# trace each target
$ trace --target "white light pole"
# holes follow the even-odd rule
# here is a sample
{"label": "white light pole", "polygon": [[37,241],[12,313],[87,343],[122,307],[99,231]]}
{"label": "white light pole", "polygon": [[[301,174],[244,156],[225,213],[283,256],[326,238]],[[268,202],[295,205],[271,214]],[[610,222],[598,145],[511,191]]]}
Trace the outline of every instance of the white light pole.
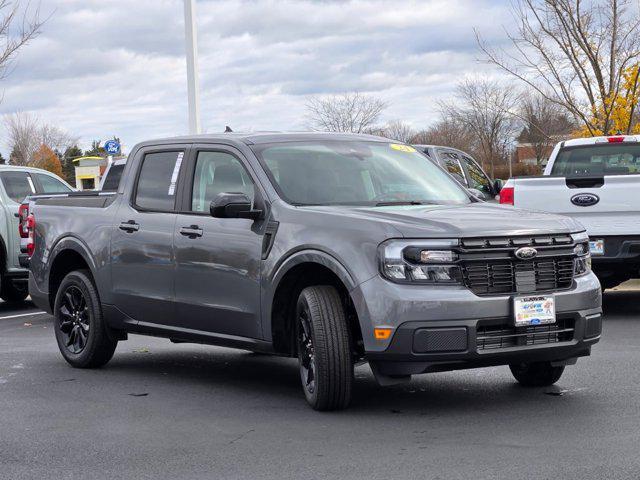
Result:
{"label": "white light pole", "polygon": [[195,0],[184,0],[185,27],[187,71],[188,91],[189,119],[189,134],[199,134],[201,130],[200,125],[199,85],[198,74],[197,34],[197,29],[195,17]]}

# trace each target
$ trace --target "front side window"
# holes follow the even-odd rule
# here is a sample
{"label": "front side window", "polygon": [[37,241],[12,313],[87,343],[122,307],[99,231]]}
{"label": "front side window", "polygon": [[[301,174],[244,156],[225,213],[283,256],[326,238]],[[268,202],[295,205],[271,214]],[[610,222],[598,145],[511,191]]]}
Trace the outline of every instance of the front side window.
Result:
{"label": "front side window", "polygon": [[470,188],[473,188],[479,190],[484,193],[488,194],[492,194],[491,187],[491,183],[489,179],[473,160],[467,157],[463,157],[469,174]]}
{"label": "front side window", "polygon": [[194,175],[192,194],[192,212],[209,212],[210,203],[221,193],[245,193],[253,202],[254,194],[254,184],[241,163],[235,156],[225,152],[208,152],[204,151],[198,153]]}
{"label": "front side window", "polygon": [[349,205],[380,206],[397,203],[436,204],[464,204],[470,202],[469,197],[460,185],[442,170],[409,146],[387,143],[351,141],[320,141],[316,142],[294,142],[253,146],[254,150],[284,199],[294,205]]}
{"label": "front side window", "polygon": [[560,150],[552,168],[551,174],[564,176],[617,175],[640,174],[640,144],[611,143],[599,145],[598,144],[564,148]]}
{"label": "front side window", "polygon": [[0,175],[4,188],[9,198],[18,203],[22,202],[27,196],[32,195],[36,193],[34,185],[30,175],[26,172],[2,172]]}
{"label": "front side window", "polygon": [[146,154],[143,161],[138,180],[135,200],[135,204],[144,209],[159,211],[173,211],[175,204],[175,196],[178,177],[184,153],[176,151],[160,152]]}
{"label": "front side window", "polygon": [[43,190],[43,194],[60,193],[67,193],[71,191],[69,187],[59,180],[49,175],[37,173],[35,175]]}

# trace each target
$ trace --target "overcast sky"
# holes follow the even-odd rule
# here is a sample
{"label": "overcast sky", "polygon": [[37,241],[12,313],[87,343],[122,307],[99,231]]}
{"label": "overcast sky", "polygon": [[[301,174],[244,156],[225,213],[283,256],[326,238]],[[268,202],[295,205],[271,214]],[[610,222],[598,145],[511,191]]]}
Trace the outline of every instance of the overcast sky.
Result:
{"label": "overcast sky", "polygon": [[[402,119],[421,129],[433,122],[436,101],[450,96],[457,79],[489,68],[479,63],[473,28],[477,28],[490,43],[497,45],[505,41],[503,26],[510,24],[509,0],[327,1],[291,1],[279,0],[229,1],[197,0],[203,130],[210,132],[222,131],[227,124],[235,130],[304,130],[304,105],[309,96],[348,91],[368,92],[389,102],[382,121]],[[94,139],[105,139],[116,134],[128,148],[142,139],[187,133],[186,69],[184,51],[183,0],[41,0],[43,15],[52,14],[41,35],[21,52],[9,77],[2,81],[3,98],[0,113],[27,111],[78,136],[84,148]]]}

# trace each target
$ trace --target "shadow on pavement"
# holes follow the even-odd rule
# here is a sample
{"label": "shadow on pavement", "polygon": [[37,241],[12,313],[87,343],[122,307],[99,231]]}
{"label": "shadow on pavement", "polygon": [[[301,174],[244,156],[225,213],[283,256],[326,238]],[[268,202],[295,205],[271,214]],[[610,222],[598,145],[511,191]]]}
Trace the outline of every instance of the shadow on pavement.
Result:
{"label": "shadow on pavement", "polygon": [[[251,398],[265,409],[307,409],[300,385],[297,360],[291,359],[218,350],[212,353],[172,352],[164,350],[157,353],[139,354],[118,353],[104,371],[119,377],[119,382],[136,383],[140,379],[147,379],[147,391],[150,396],[166,395],[167,389],[205,390],[212,389],[220,401],[220,395],[232,402],[234,397]],[[581,389],[564,388],[561,381],[558,387],[531,389],[520,387],[511,377],[506,367],[439,374],[416,376],[410,384],[391,387],[379,387],[367,365],[356,368],[356,379],[350,413],[385,412],[390,415],[406,413],[416,415],[456,415],[481,410],[486,413],[541,408],[546,402],[553,403],[553,408],[577,408],[576,401],[585,417],[592,411],[588,398],[578,393]],[[209,402],[206,393],[189,396],[196,401]]]}
{"label": "shadow on pavement", "polygon": [[605,321],[607,316],[619,316],[628,317],[640,315],[640,290],[609,290],[604,292],[603,297],[603,309],[605,316]]}
{"label": "shadow on pavement", "polygon": [[24,313],[35,312],[37,308],[30,300],[14,303],[8,303],[4,301],[0,300],[0,317],[5,316]]}

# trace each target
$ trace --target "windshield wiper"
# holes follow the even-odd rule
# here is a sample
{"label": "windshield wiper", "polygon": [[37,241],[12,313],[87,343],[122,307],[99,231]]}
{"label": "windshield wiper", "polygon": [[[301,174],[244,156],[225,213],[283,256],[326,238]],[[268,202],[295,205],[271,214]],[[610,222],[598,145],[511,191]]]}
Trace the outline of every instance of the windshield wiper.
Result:
{"label": "windshield wiper", "polygon": [[375,204],[376,207],[381,206],[392,206],[413,205],[423,205],[427,203],[428,202],[417,201],[414,200],[410,201],[385,201],[379,202]]}

